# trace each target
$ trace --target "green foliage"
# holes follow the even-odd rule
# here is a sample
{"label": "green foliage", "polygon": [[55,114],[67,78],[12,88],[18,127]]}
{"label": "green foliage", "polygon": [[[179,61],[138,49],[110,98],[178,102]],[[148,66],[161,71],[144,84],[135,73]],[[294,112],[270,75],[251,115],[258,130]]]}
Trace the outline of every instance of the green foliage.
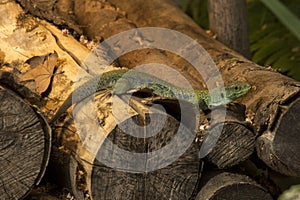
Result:
{"label": "green foliage", "polygon": [[[250,36],[250,41],[252,57],[253,61],[263,66],[271,66],[278,71],[294,78],[295,79],[300,81],[300,42],[297,38],[298,34],[290,32],[283,23],[284,19],[288,23],[288,27],[298,26],[295,28],[299,30],[298,23],[293,19],[288,18],[292,15],[296,15],[300,20],[300,0],[280,0],[289,10],[282,11],[282,8],[276,8],[272,10],[277,16],[284,15],[279,18],[277,17],[259,0],[247,0],[248,6],[248,13]],[[188,14],[202,27],[206,29],[208,28],[207,6],[207,0],[181,0],[181,5],[184,11]],[[271,4],[267,2],[269,8],[277,4]],[[265,2],[271,0],[261,0]],[[286,12],[291,12],[294,14],[288,13]]]}
{"label": "green foliage", "polygon": [[208,29],[209,25],[208,23],[207,4],[207,0],[180,0],[180,4],[183,11],[193,18],[194,21],[202,27],[206,29]]}
{"label": "green foliage", "polygon": [[[292,77],[297,80],[300,80],[300,42],[295,35],[290,32],[279,20],[276,16],[272,14],[270,10],[266,7],[258,0],[248,0],[248,16],[249,20],[250,36],[250,40],[251,50],[253,57],[253,61],[261,65],[267,66],[270,65],[274,68],[283,73]],[[290,0],[281,1],[291,10],[300,10],[300,4],[295,1]],[[288,26],[296,26],[292,20],[287,20],[292,23]],[[299,11],[293,14],[300,14]]]}
{"label": "green foliage", "polygon": [[274,15],[278,18],[291,33],[296,36],[299,41],[300,41],[300,21],[295,14],[294,14],[282,3],[278,0],[271,0],[273,1],[267,0],[261,0],[261,1],[268,9],[272,11]]}

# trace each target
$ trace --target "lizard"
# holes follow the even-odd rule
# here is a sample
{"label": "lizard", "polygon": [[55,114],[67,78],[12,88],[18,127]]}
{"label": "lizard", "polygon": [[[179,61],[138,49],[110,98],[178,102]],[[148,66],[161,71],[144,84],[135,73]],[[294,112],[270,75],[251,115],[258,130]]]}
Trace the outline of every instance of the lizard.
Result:
{"label": "lizard", "polygon": [[210,91],[206,90],[195,90],[176,86],[168,82],[146,73],[134,70],[123,69],[119,69],[103,73],[102,75],[95,76],[75,89],[67,98],[62,105],[54,115],[50,121],[50,125],[54,122],[70,107],[74,104],[79,102],[95,93],[96,91],[105,90],[111,90],[108,88],[114,88],[111,93],[118,95],[123,94],[133,89],[142,88],[148,88],[155,94],[162,97],[167,98],[184,100],[194,104],[198,104],[200,109],[204,110],[216,106],[227,104],[244,95],[251,89],[251,85],[247,82],[236,82],[229,85],[225,86],[223,91],[219,86]]}

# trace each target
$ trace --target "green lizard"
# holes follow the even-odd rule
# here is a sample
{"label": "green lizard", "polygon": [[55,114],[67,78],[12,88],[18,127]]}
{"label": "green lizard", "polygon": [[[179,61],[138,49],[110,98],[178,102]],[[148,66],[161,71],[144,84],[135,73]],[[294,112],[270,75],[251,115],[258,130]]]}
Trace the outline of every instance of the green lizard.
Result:
{"label": "green lizard", "polygon": [[87,97],[95,93],[96,91],[103,90],[114,87],[113,94],[124,94],[132,89],[141,88],[147,88],[152,90],[154,94],[167,98],[178,99],[185,100],[194,104],[198,104],[200,108],[204,110],[212,107],[229,103],[238,98],[246,94],[251,88],[250,84],[245,82],[237,82],[227,86],[224,88],[225,95],[220,88],[215,88],[209,92],[208,90],[196,90],[178,87],[168,82],[162,80],[154,76],[134,70],[121,69],[103,73],[102,75],[94,77],[74,90],[68,97],[52,118],[50,122],[51,124],[55,121],[74,103],[78,103]]}

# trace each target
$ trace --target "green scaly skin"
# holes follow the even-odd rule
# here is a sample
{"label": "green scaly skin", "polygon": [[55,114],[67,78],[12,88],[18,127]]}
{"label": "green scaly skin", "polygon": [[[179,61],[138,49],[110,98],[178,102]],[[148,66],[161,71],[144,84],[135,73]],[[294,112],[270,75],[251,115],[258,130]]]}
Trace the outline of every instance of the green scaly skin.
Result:
{"label": "green scaly skin", "polygon": [[246,94],[251,88],[250,84],[246,82],[237,82],[227,86],[222,91],[222,88],[215,88],[209,92],[206,90],[196,90],[178,87],[168,82],[162,80],[154,76],[141,72],[133,70],[121,69],[103,73],[102,75],[96,76],[80,86],[73,91],[58,110],[49,123],[52,123],[58,119],[72,104],[78,103],[84,99],[94,94],[96,91],[103,90],[110,88],[114,88],[113,93],[116,94],[123,94],[133,89],[146,88],[153,90],[153,93],[159,96],[166,98],[185,100],[194,104],[198,104],[200,108],[204,110],[212,107],[226,104]]}

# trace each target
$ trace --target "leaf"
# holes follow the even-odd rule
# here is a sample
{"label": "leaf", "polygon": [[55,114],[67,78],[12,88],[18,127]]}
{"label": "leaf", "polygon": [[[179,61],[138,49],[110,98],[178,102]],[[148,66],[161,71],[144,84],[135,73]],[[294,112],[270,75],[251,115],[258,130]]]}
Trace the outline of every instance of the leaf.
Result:
{"label": "leaf", "polygon": [[[261,38],[251,45],[251,51],[255,51],[271,43],[278,38],[280,38],[277,36],[281,33],[280,32],[279,30],[275,31],[276,30],[269,30],[272,32],[266,32]],[[281,36],[280,39],[283,39]],[[264,30],[263,32],[265,32]]]}
{"label": "leaf", "polygon": [[271,0],[273,1],[267,0],[261,0],[262,3],[271,10],[286,27],[297,37],[300,42],[300,21],[295,14],[294,14],[283,4],[280,1],[276,0]]}
{"label": "leaf", "polygon": [[273,65],[274,67],[279,69],[281,71],[279,72],[286,73],[287,73],[292,70],[290,66],[291,66],[290,59],[291,56],[289,54],[285,54],[285,55],[280,57]]}
{"label": "leaf", "polygon": [[55,52],[44,56],[35,56],[27,60],[26,63],[30,64],[31,68],[30,70],[20,76],[19,75],[20,81],[25,81],[34,80],[36,85],[36,91],[40,94],[41,94],[47,90],[50,84],[57,61],[58,57],[57,53],[54,51]]}
{"label": "leaf", "polygon": [[[282,73],[291,77],[297,80],[300,80],[300,51],[296,49],[300,49],[300,43],[296,36],[289,31],[279,19],[270,11],[269,11],[267,7],[263,5],[261,0],[247,0],[248,4],[248,8],[250,29],[250,39],[251,49],[253,61],[261,65],[271,65],[273,69],[278,69]],[[295,2],[294,0],[282,0],[289,9],[290,11],[294,10],[295,11],[300,9],[300,4]],[[300,17],[299,11],[293,13],[299,17]],[[295,26],[296,24],[291,25]]]}
{"label": "leaf", "polygon": [[262,28],[258,30],[253,32],[250,36],[250,42],[251,44],[256,42],[258,41],[267,35],[272,36],[276,36],[282,33],[282,29],[278,29],[278,24],[276,23],[270,23],[268,24],[264,24],[264,28]]}
{"label": "leaf", "polygon": [[285,41],[275,37],[274,38],[270,38],[270,40],[267,45],[262,46],[253,56],[253,58],[252,58],[254,62],[263,61],[265,60],[281,48],[286,43],[284,43]]}
{"label": "leaf", "polygon": [[266,60],[265,65],[271,65],[275,62],[283,55],[289,54],[290,52],[290,50],[286,48],[281,48],[283,49],[280,49],[275,52]]}

